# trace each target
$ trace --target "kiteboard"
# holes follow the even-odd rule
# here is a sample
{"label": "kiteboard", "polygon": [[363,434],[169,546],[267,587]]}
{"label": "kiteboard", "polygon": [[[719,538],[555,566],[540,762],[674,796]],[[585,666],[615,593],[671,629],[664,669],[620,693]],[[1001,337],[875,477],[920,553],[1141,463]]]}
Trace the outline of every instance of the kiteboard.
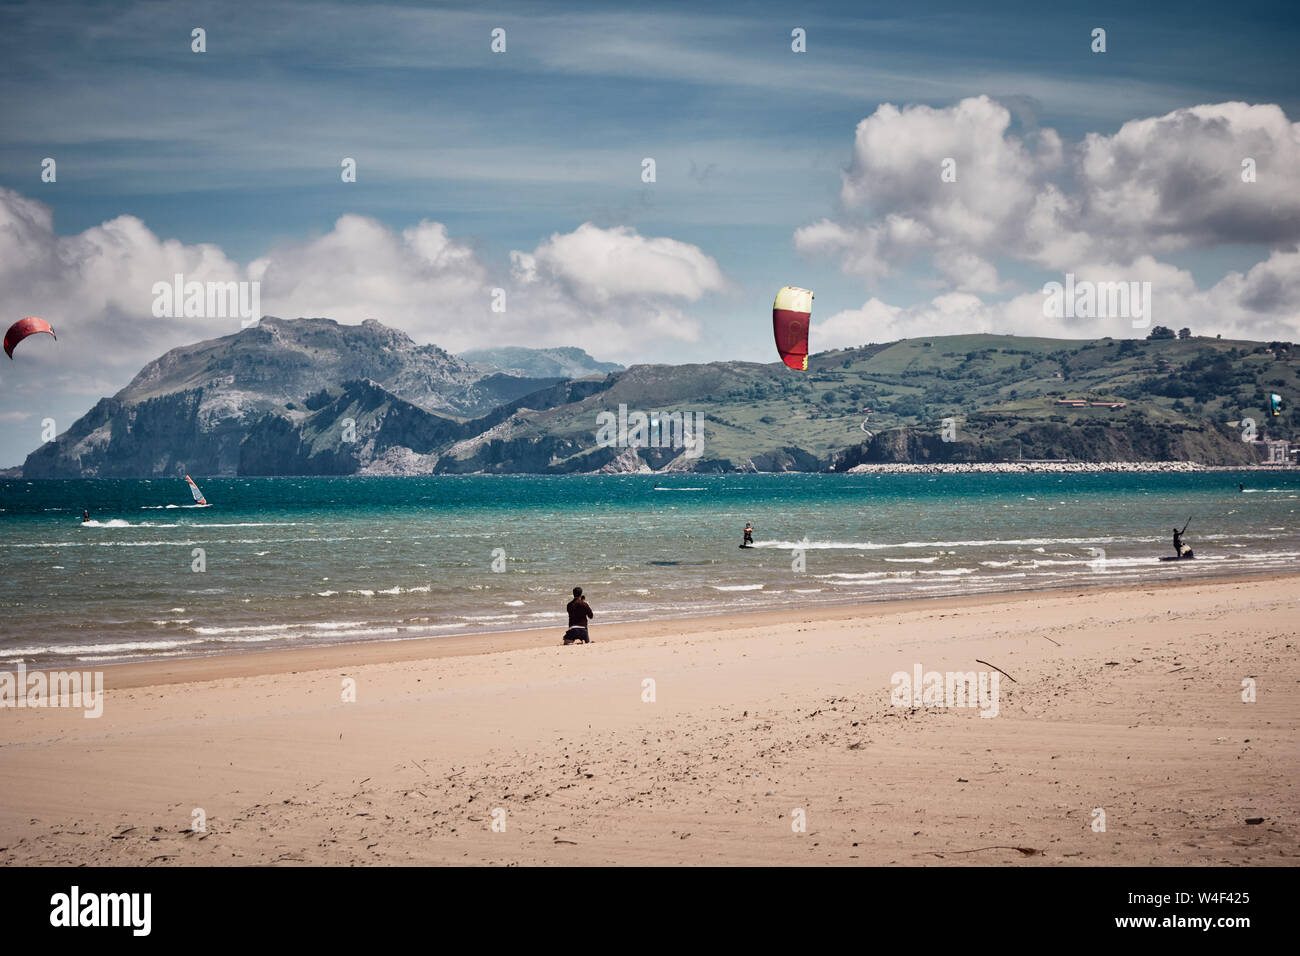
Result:
{"label": "kiteboard", "polygon": [[1186,560],[1195,558],[1193,550],[1189,548],[1182,554],[1178,556],[1163,556],[1158,559],[1163,562],[1170,561]]}
{"label": "kiteboard", "polygon": [[749,545],[743,544],[739,546],[737,546],[741,549],[748,549],[756,547],[753,545]]}

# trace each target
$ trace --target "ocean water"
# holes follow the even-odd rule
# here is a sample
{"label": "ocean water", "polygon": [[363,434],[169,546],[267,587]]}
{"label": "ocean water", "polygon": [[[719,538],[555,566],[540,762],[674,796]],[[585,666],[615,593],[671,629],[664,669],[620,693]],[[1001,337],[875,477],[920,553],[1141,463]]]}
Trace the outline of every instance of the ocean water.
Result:
{"label": "ocean water", "polygon": [[[395,640],[545,626],[564,631],[563,608],[575,583],[584,587],[595,610],[593,638],[602,623],[806,605],[1293,570],[1300,555],[1300,472],[1125,475],[777,475],[198,479],[210,505],[197,508],[182,480],[0,481],[0,665],[78,665],[361,641]],[[1192,519],[1186,536],[1197,560],[1160,563],[1157,556],[1172,553],[1169,529]],[[756,548],[738,549],[745,522],[754,524]]]}

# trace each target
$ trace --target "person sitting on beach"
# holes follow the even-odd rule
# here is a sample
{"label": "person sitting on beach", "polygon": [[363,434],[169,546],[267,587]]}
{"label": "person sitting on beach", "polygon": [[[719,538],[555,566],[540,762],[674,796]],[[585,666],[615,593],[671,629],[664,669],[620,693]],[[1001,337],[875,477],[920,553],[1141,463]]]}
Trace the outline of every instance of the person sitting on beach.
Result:
{"label": "person sitting on beach", "polygon": [[593,611],[583,595],[582,587],[573,587],[573,599],[567,604],[566,608],[568,615],[568,629],[564,636],[564,646],[580,642],[586,644],[591,642],[587,625],[587,621],[594,616]]}
{"label": "person sitting on beach", "polygon": [[743,532],[744,536],[743,541],[744,545],[753,545],[753,530],[751,524],[747,522]]}

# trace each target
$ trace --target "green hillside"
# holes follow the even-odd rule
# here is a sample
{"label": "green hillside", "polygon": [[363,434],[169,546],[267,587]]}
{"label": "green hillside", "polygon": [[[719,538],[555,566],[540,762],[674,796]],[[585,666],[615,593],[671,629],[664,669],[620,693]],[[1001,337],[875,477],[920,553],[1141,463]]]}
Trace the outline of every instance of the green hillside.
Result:
{"label": "green hillside", "polygon": [[[582,450],[550,461],[554,470],[587,470],[599,461],[591,452],[597,414],[625,405],[639,411],[693,410],[706,414],[706,450],[694,468],[806,469],[849,466],[864,461],[1065,458],[1084,460],[1184,460],[1224,464],[1249,464],[1260,460],[1260,448],[1244,444],[1234,422],[1253,417],[1261,434],[1285,439],[1297,435],[1294,410],[1273,418],[1266,411],[1271,390],[1290,397],[1299,391],[1295,349],[1219,339],[1075,341],[991,335],[961,335],[909,340],[814,355],[807,373],[780,366],[733,362],[678,366],[637,366],[607,377],[604,387],[584,401],[521,414],[496,436],[503,443],[530,435],[566,439]],[[675,456],[666,450],[641,449],[641,459],[660,468]],[[1057,406],[1058,398],[1125,404],[1123,408]],[[956,441],[943,442],[943,420],[952,418]],[[508,470],[511,456],[503,444],[497,466]]]}

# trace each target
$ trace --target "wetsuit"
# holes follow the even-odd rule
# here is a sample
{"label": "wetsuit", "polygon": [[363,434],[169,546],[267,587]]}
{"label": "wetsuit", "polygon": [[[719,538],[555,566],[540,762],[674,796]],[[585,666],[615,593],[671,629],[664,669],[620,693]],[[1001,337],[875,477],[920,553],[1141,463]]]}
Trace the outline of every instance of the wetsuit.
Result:
{"label": "wetsuit", "polygon": [[753,545],[752,528],[747,527],[744,531],[744,536],[743,543],[749,545]]}
{"label": "wetsuit", "polygon": [[1183,551],[1182,536],[1180,531],[1176,530],[1173,533],[1173,544],[1177,555],[1181,557]]}
{"label": "wetsuit", "polygon": [[564,636],[566,640],[580,640],[590,643],[590,637],[586,622],[595,615],[584,597],[576,597],[566,605],[569,629]]}

